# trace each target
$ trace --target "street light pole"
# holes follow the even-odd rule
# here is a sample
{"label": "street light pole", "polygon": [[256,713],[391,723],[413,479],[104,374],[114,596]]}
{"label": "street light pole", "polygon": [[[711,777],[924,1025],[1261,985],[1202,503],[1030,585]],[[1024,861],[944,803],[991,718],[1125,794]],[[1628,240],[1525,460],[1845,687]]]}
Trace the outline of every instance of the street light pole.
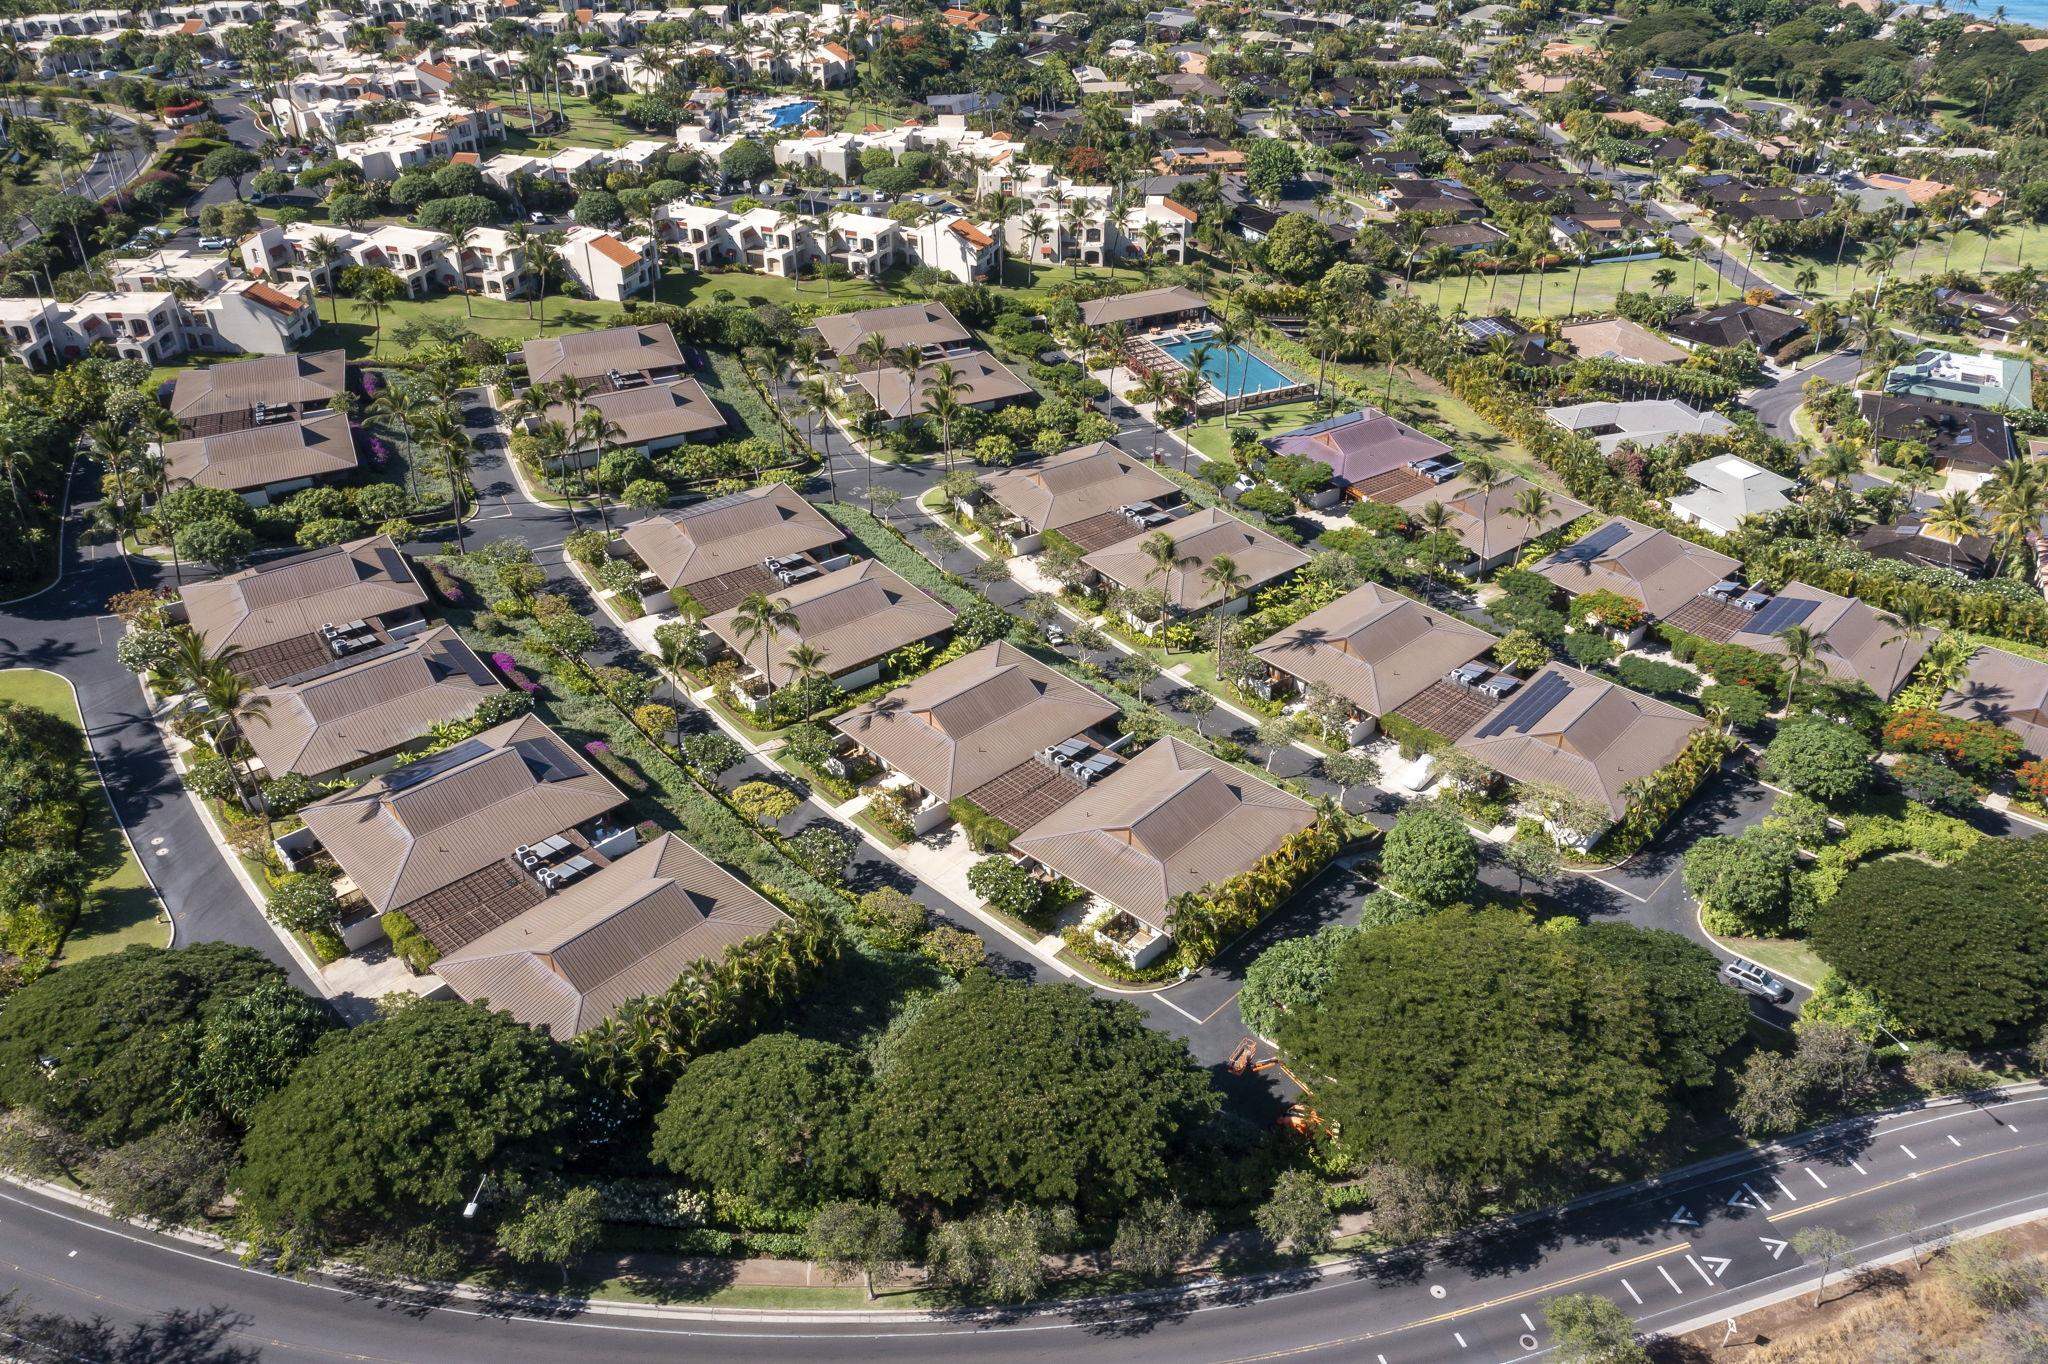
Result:
{"label": "street light pole", "polygon": [[481,1196],[488,1181],[489,1175],[487,1171],[481,1178],[475,1193],[462,1209],[462,1217],[467,1220],[473,1220],[479,1208]]}

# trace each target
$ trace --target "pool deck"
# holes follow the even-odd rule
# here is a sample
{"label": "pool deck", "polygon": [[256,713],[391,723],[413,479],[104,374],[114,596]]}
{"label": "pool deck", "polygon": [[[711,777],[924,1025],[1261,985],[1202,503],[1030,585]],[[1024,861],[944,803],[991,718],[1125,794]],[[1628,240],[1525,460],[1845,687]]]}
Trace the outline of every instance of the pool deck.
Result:
{"label": "pool deck", "polygon": [[[1230,348],[1262,367],[1280,382],[1270,387],[1226,394],[1205,366],[1202,376],[1204,386],[1196,404],[1199,415],[1205,416],[1290,401],[1312,392],[1311,386],[1290,380],[1272,361],[1249,347],[1240,345]],[[1127,362],[1140,373],[1158,370],[1179,374],[1187,374],[1193,369],[1186,357],[1167,348],[1172,347],[1192,348],[1206,343],[1213,344],[1214,330],[1209,328],[1174,328],[1129,338],[1124,345]]]}

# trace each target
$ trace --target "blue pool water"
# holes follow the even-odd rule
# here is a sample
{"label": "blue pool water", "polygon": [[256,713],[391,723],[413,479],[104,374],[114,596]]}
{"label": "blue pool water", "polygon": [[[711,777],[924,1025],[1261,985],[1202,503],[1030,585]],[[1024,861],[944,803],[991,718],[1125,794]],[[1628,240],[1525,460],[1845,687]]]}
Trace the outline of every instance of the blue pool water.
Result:
{"label": "blue pool water", "polygon": [[1242,347],[1227,347],[1209,340],[1202,333],[1159,343],[1162,350],[1187,367],[1193,367],[1193,351],[1206,344],[1210,349],[1202,364],[1204,378],[1227,398],[1237,398],[1291,387],[1293,382],[1255,353]]}
{"label": "blue pool water", "polygon": [[771,112],[771,127],[779,129],[788,128],[796,125],[817,106],[815,102],[806,101],[779,106]]}

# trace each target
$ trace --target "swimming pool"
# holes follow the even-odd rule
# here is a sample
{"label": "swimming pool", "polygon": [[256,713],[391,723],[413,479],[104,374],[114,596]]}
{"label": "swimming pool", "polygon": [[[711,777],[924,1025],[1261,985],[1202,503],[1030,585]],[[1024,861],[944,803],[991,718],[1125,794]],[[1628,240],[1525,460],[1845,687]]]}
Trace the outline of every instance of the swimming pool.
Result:
{"label": "swimming pool", "polygon": [[803,101],[779,106],[772,110],[770,114],[771,128],[782,129],[796,126],[818,105],[814,102]]}
{"label": "swimming pool", "polygon": [[1194,351],[1205,346],[1209,349],[1201,365],[1205,379],[1227,398],[1241,398],[1293,387],[1294,383],[1256,353],[1240,346],[1225,346],[1215,342],[1210,333],[1193,333],[1159,341],[1159,348],[1185,367],[1192,368]]}

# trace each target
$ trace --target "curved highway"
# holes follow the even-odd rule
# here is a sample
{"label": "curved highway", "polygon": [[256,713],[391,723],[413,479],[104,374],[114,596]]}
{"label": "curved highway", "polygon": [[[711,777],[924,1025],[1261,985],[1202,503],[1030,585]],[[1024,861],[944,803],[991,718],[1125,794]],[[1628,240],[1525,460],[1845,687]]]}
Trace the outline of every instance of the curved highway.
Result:
{"label": "curved highway", "polygon": [[[283,1279],[216,1253],[125,1226],[20,1187],[0,1187],[0,1273],[36,1311],[147,1328],[177,1313],[208,1312],[220,1335],[216,1349],[179,1359],[540,1363],[599,1356],[619,1364],[697,1356],[741,1360],[1113,1358],[1134,1361],[1240,1361],[1321,1358],[1427,1364],[1448,1360],[1503,1364],[1547,1351],[1542,1304],[1562,1292],[1602,1294],[1631,1312],[1646,1332],[1689,1330],[1814,1286],[1816,1271],[1791,1244],[1801,1228],[1826,1227],[1848,1236],[1859,1264],[1902,1255],[1912,1246],[2048,1213],[2048,1095],[2031,1088],[1973,1103],[1895,1114],[1821,1134],[1773,1155],[1746,1155],[1554,1219],[1473,1239],[1440,1252],[1337,1267],[1317,1279],[1192,1295],[1164,1303],[992,1317],[867,1322],[809,1314],[645,1312],[615,1304],[434,1301],[387,1296],[334,1281]],[[1891,1220],[1903,1208],[1916,1230],[1909,1238]]]}

